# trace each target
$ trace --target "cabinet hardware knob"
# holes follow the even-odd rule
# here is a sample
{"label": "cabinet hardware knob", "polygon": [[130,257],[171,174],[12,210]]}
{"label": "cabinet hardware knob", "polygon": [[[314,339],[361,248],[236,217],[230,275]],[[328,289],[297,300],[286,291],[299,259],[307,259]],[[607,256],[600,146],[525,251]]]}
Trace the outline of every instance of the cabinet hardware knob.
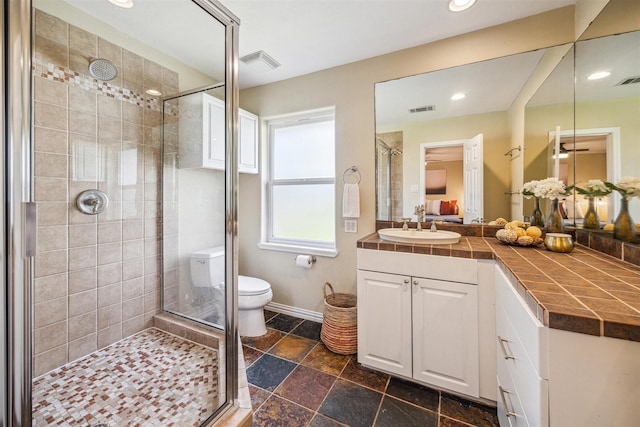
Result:
{"label": "cabinet hardware knob", "polygon": [[500,347],[503,354],[504,359],[508,360],[509,359],[514,359],[515,361],[515,357],[514,356],[507,353],[506,348],[504,344],[505,342],[509,342],[509,341],[499,336],[497,336]]}
{"label": "cabinet hardware knob", "polygon": [[407,284],[411,283],[410,282],[410,280],[408,279],[404,279],[404,283]]}
{"label": "cabinet hardware knob", "polygon": [[505,389],[501,386],[500,385],[498,386],[500,393],[501,398],[504,408],[506,417],[516,417],[518,413],[512,412],[514,411],[509,410],[505,396],[505,393],[510,394],[511,392]]}
{"label": "cabinet hardware knob", "polygon": [[420,283],[416,280],[414,280],[413,283],[413,285],[417,285],[416,286]]}

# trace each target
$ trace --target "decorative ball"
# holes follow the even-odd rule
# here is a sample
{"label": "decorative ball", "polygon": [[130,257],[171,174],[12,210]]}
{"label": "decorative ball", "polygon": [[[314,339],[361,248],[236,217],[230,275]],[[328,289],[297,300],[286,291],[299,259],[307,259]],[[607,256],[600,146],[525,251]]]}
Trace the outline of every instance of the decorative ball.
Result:
{"label": "decorative ball", "polygon": [[539,238],[542,236],[542,232],[540,228],[536,226],[531,226],[526,229],[526,234],[531,237],[535,239],[535,238]]}

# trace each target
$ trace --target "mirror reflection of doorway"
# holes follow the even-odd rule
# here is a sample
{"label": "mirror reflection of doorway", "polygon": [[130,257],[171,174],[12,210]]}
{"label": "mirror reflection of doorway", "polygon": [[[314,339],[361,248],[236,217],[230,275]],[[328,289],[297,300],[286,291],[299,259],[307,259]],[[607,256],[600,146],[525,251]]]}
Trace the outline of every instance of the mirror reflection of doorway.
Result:
{"label": "mirror reflection of doorway", "polygon": [[[418,203],[425,205],[426,222],[434,218],[450,222],[462,222],[466,224],[481,221],[483,217],[483,135],[479,134],[467,140],[457,140],[426,143],[420,144],[421,160],[425,164],[420,166],[420,180],[422,189]],[[447,204],[456,208],[446,209]],[[445,177],[444,183],[440,182]]]}
{"label": "mirror reflection of doorway", "polygon": [[[559,142],[559,156],[555,155],[554,145],[555,133],[550,132],[549,157],[552,163],[559,162],[559,178],[567,185],[574,184],[581,188],[590,180],[597,179],[610,182],[616,182],[621,178],[619,173],[620,167],[620,128],[597,128],[595,129],[585,129],[561,131]],[[615,213],[619,208],[619,199],[615,193],[607,197],[597,198],[596,203],[596,209],[602,224],[615,221]],[[580,195],[566,199],[566,221],[570,224],[581,225],[583,213],[587,210],[588,200]]]}

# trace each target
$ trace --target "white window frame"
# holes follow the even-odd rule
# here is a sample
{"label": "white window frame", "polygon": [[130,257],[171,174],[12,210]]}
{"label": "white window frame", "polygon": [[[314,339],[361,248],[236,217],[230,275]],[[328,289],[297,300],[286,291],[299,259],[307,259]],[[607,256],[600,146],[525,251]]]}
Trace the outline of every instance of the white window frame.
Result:
{"label": "white window frame", "polygon": [[[274,186],[283,185],[303,185],[316,184],[321,185],[332,184],[334,188],[334,202],[336,188],[335,167],[333,178],[309,178],[273,180],[273,164],[271,160],[273,156],[273,137],[275,129],[294,126],[299,123],[310,123],[328,121],[335,121],[335,107],[264,119],[263,133],[266,137],[266,146],[268,155],[263,160],[263,171],[267,171],[263,177],[263,186],[264,190],[263,201],[263,213],[261,242],[257,246],[262,249],[322,256],[329,257],[334,257],[338,254],[336,243],[337,226],[335,208],[333,213],[334,229],[333,241],[324,243],[299,239],[289,239],[277,238],[273,236],[273,207],[272,198]],[[312,226],[312,219],[309,226]]]}

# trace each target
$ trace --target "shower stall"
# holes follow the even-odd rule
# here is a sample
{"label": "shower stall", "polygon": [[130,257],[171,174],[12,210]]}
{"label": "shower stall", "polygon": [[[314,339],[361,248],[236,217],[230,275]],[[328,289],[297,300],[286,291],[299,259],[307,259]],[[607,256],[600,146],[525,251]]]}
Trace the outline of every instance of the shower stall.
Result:
{"label": "shower stall", "polygon": [[[237,79],[238,18],[214,0],[123,1],[43,0],[8,0],[3,3],[3,143],[2,276],[2,365],[2,425],[15,426],[63,424],[89,426],[154,425],[205,426],[218,419],[237,404],[237,250],[236,245],[238,84]],[[195,287],[190,272],[192,253],[214,246],[221,250],[217,287]],[[216,164],[186,162],[193,153],[209,154],[215,145]],[[215,115],[202,103],[205,97],[216,102]]]}
{"label": "shower stall", "polygon": [[378,187],[376,193],[376,219],[388,221],[399,220],[403,217],[403,182],[402,178],[403,174],[403,133],[399,131],[397,132],[389,132],[376,135],[376,151],[375,155],[376,169],[376,182]]}

